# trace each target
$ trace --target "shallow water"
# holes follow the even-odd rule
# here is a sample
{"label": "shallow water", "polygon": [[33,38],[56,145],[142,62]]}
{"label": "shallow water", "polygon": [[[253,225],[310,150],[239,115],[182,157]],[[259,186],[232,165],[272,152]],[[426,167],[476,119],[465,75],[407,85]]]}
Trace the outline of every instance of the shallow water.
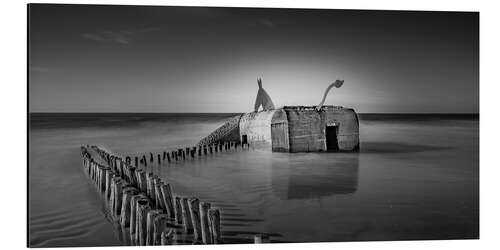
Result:
{"label": "shallow water", "polygon": [[[447,116],[379,115],[366,115],[360,117],[361,149],[360,153],[275,153],[259,149],[220,153],[173,164],[147,166],[149,171],[153,171],[172,184],[174,193],[189,196],[195,196],[222,209],[222,230],[224,239],[229,242],[251,242],[255,233],[268,233],[273,242],[339,241],[478,238],[479,232],[479,122],[477,117]],[[230,114],[207,115],[75,114],[38,114],[31,116],[29,157],[29,238],[31,247],[72,246],[101,246],[122,244],[112,223],[106,220],[101,199],[82,171],[79,147],[83,144],[95,144],[122,155],[141,155],[148,152],[159,152],[192,145],[219,126]]]}

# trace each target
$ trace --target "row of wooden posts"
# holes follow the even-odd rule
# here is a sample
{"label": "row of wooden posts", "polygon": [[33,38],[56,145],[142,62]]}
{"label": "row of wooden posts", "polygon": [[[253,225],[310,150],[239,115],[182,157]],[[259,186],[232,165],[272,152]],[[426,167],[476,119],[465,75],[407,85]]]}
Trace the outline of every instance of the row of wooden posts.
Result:
{"label": "row of wooden posts", "polygon": [[[190,147],[181,148],[176,150],[170,151],[163,151],[161,155],[160,153],[156,154],[156,160],[158,164],[176,162],[181,160],[185,160],[191,158],[200,157],[213,154],[219,152],[234,150],[237,150],[240,146],[242,149],[249,148],[249,144],[247,143],[242,144],[239,142],[222,142],[224,143],[219,143],[207,145],[201,145]],[[152,165],[155,161],[155,154],[150,152],[148,158],[146,154],[139,156],[134,156],[134,166],[139,167],[140,165],[147,166],[148,162]],[[132,157],[128,156],[125,159],[125,163],[132,166]],[[111,159],[106,159],[109,161]]]}
{"label": "row of wooden posts", "polygon": [[[216,208],[211,208],[211,204],[207,202],[202,202],[197,198],[174,196],[170,184],[164,182],[157,176],[152,173],[148,173],[142,169],[134,167],[118,156],[110,154],[96,146],[81,146],[84,170],[107,200],[112,217],[120,223],[123,228],[129,227],[132,245],[169,245],[174,243],[175,233],[174,228],[180,228],[187,234],[193,234],[193,243],[214,244],[222,243],[220,227],[220,210]],[[101,157],[101,161],[93,158],[91,152],[96,152]]]}

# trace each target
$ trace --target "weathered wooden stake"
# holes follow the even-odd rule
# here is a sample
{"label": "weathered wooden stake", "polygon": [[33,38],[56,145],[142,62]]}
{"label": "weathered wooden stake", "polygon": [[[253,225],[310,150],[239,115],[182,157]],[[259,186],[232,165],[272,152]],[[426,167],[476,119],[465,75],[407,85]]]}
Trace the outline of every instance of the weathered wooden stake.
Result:
{"label": "weathered wooden stake", "polygon": [[120,222],[121,226],[126,227],[130,225],[131,204],[130,203],[132,197],[138,194],[138,190],[134,187],[127,187],[123,189],[122,194],[122,204],[120,216]]}
{"label": "weathered wooden stake", "polygon": [[189,232],[192,231],[193,228],[190,214],[188,202],[188,198],[184,197],[181,200],[182,219],[184,223],[183,222],[183,227],[185,232]]}
{"label": "weathered wooden stake", "polygon": [[218,244],[222,243],[220,228],[220,213],[219,209],[210,209],[208,212],[209,222],[210,226],[210,230],[212,237],[212,243],[214,244]]}
{"label": "weathered wooden stake", "polygon": [[269,236],[261,234],[256,234],[258,235],[254,235],[254,242],[255,244],[268,243],[270,242],[269,237]]}
{"label": "weathered wooden stake", "polygon": [[210,209],[211,205],[210,203],[206,202],[201,202],[199,206],[200,206],[200,223],[202,235],[202,240],[204,244],[211,244],[212,242],[210,231],[208,215],[208,210]]}
{"label": "weathered wooden stake", "polygon": [[151,246],[149,245],[153,245],[153,241],[154,225],[154,221],[157,215],[161,214],[162,211],[160,210],[149,210],[147,214],[147,218],[146,227],[147,231],[146,236],[146,245]]}
{"label": "weathered wooden stake", "polygon": [[153,245],[161,245],[161,235],[167,228],[168,216],[165,214],[158,214],[155,218],[153,224]]}
{"label": "weathered wooden stake", "polygon": [[179,197],[175,197],[175,215],[176,221],[178,224],[182,224],[183,223],[182,216],[181,202],[181,198]]}
{"label": "weathered wooden stake", "polygon": [[161,164],[160,154],[157,155],[158,164]]}
{"label": "weathered wooden stake", "polygon": [[155,198],[154,189],[154,180],[153,180],[155,177],[153,173],[147,173],[146,178],[147,190],[146,194],[147,192],[148,197],[152,198],[153,199],[153,203],[152,206],[155,203],[154,198]]}
{"label": "weathered wooden stake", "polygon": [[164,203],[165,203],[165,208],[169,217],[171,218],[175,218],[174,206],[173,201],[172,191],[170,185],[168,184],[162,184],[161,187],[162,198]]}
{"label": "weathered wooden stake", "polygon": [[135,167],[138,167],[138,158],[136,155],[135,160]]}
{"label": "weathered wooden stake", "polygon": [[163,231],[161,235],[161,245],[171,245],[173,242],[174,231],[175,230],[171,229],[168,231]]}
{"label": "weathered wooden stake", "polygon": [[137,201],[136,216],[136,241],[139,245],[144,246],[146,242],[147,227],[147,214],[151,209],[149,200],[141,199]]}
{"label": "weathered wooden stake", "polygon": [[132,239],[132,235],[135,239],[137,216],[137,204],[138,200],[143,199],[148,200],[147,196],[144,195],[144,193],[139,193],[139,194],[132,196],[130,202],[130,234]]}
{"label": "weathered wooden stake", "polygon": [[119,216],[121,211],[122,191],[122,181],[120,177],[116,177],[113,179],[116,179],[114,183],[115,184],[113,190],[113,212],[112,212],[115,217]]}
{"label": "weathered wooden stake", "polygon": [[201,156],[202,154],[202,146],[199,146],[198,149],[198,156]]}
{"label": "weathered wooden stake", "polygon": [[169,153],[165,154],[167,155],[167,160],[170,164],[171,160],[170,155]]}
{"label": "weathered wooden stake", "polygon": [[199,199],[197,198],[191,198],[188,200],[188,204],[190,212],[192,223],[194,236],[194,240],[196,241],[200,241],[201,239],[201,229],[200,218],[199,203]]}

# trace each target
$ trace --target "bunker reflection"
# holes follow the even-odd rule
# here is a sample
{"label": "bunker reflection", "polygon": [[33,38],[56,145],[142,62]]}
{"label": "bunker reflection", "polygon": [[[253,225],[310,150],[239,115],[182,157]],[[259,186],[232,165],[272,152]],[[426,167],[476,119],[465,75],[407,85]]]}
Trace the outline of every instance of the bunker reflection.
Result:
{"label": "bunker reflection", "polygon": [[[293,154],[285,160],[288,164],[284,163],[282,159],[281,162],[273,161],[272,168],[272,190],[280,199],[302,199],[315,198],[343,194],[348,194],[356,192],[358,186],[359,166],[359,159],[357,154],[342,154],[328,154],[329,161],[310,161],[309,159],[299,160],[302,157],[308,157],[304,154],[298,155]],[[314,154],[323,157],[327,154]],[[308,163],[309,161],[315,164]]]}

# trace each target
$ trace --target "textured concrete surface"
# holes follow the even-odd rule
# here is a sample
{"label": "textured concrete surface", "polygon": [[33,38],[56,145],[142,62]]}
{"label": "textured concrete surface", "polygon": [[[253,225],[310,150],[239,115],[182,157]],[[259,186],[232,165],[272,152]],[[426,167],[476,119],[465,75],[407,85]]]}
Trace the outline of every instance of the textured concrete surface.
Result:
{"label": "textured concrete surface", "polygon": [[198,142],[197,146],[203,145],[207,145],[222,142],[240,142],[240,135],[239,126],[241,115],[239,115],[230,118],[220,127],[203,139]]}
{"label": "textured concrete surface", "polygon": [[247,138],[247,142],[255,146],[272,148],[273,151],[288,152],[314,152],[327,150],[327,143],[325,133],[327,126],[335,126],[337,133],[337,142],[339,150],[351,151],[359,149],[359,123],[357,115],[353,109],[334,106],[323,106],[321,110],[316,110],[314,106],[287,106],[273,110],[248,113],[229,119],[228,122],[205,138],[201,140],[199,144],[209,144],[224,141],[241,141],[244,136]]}

